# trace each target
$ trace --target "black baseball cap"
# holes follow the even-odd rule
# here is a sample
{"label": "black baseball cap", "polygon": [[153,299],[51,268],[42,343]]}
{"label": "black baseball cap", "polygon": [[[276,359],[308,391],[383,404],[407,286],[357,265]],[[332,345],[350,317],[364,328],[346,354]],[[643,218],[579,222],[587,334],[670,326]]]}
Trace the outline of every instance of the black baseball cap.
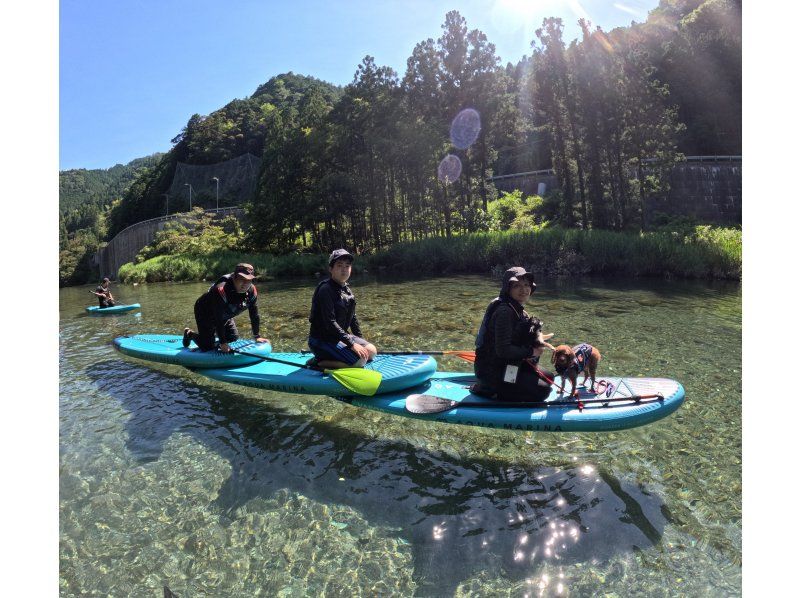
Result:
{"label": "black baseball cap", "polygon": [[241,263],[237,264],[234,270],[234,274],[248,280],[252,280],[255,278],[254,269],[251,264]]}
{"label": "black baseball cap", "polygon": [[340,259],[346,259],[353,263],[355,257],[345,249],[336,249],[330,254],[329,261],[329,266],[333,266],[334,262]]}

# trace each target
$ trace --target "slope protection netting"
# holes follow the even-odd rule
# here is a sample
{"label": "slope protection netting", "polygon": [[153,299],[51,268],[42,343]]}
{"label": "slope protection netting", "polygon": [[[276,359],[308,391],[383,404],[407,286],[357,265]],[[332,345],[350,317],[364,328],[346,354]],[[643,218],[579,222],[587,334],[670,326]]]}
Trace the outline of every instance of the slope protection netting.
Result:
{"label": "slope protection netting", "polygon": [[193,207],[215,208],[217,199],[217,182],[214,177],[219,180],[219,207],[240,205],[250,199],[254,191],[261,164],[261,159],[248,153],[233,159],[209,165],[198,165],[182,163],[177,164],[175,174],[168,192],[171,201],[183,201],[188,205],[191,184],[192,203]]}

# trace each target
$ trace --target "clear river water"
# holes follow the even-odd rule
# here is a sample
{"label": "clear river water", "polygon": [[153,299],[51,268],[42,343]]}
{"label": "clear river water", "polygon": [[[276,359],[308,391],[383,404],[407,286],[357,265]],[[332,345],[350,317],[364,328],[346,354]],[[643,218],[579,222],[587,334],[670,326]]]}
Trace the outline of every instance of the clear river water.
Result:
{"label": "clear river water", "polygon": [[[193,302],[210,283],[111,285],[118,302],[141,303],[141,310],[116,316],[88,317],[83,307],[96,304],[85,286],[60,290],[60,494],[60,587],[62,596],[160,596],[164,585],[180,596],[741,596],[742,513],[741,458],[741,285],[737,283],[632,279],[542,279],[526,310],[543,320],[555,343],[591,342],[603,353],[598,375],[663,376],[678,379],[686,389],[686,403],[674,414],[649,426],[611,433],[530,433],[439,424],[359,409],[326,397],[278,393],[218,383],[183,368],[135,360],[115,352],[110,341],[123,333],[178,333],[193,322]],[[470,349],[486,304],[498,293],[499,281],[486,276],[388,280],[357,276],[352,281],[364,335],[383,350]],[[262,330],[278,351],[306,349],[310,300],[316,279],[258,283]],[[439,370],[471,371],[471,365],[452,356],[439,359]],[[246,312],[236,319],[241,332],[250,335]]]}

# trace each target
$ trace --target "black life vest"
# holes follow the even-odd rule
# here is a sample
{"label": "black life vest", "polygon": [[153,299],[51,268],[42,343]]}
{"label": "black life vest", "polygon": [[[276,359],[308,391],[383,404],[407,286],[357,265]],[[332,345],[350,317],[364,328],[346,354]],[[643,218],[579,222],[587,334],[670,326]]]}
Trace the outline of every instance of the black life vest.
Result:
{"label": "black life vest", "polygon": [[229,296],[225,289],[225,285],[230,281],[232,285],[233,274],[227,274],[219,278],[209,289],[209,293],[216,293],[222,298],[224,305],[223,311],[229,320],[256,303],[257,297],[257,290],[255,285],[251,285],[250,289],[244,295],[241,301],[233,302],[229,300]]}

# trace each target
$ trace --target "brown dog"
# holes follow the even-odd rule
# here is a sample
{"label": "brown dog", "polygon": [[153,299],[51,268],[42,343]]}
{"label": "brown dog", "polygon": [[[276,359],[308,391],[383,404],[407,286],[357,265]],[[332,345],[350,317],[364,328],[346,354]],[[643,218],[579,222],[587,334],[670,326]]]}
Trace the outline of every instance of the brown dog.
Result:
{"label": "brown dog", "polygon": [[566,345],[558,345],[552,355],[552,361],[558,374],[562,376],[562,385],[558,392],[563,393],[568,378],[572,384],[571,396],[578,396],[576,385],[578,373],[584,372],[583,386],[591,376],[591,389],[593,393],[595,386],[597,365],[601,358],[599,351],[590,345],[584,343],[573,348]]}

